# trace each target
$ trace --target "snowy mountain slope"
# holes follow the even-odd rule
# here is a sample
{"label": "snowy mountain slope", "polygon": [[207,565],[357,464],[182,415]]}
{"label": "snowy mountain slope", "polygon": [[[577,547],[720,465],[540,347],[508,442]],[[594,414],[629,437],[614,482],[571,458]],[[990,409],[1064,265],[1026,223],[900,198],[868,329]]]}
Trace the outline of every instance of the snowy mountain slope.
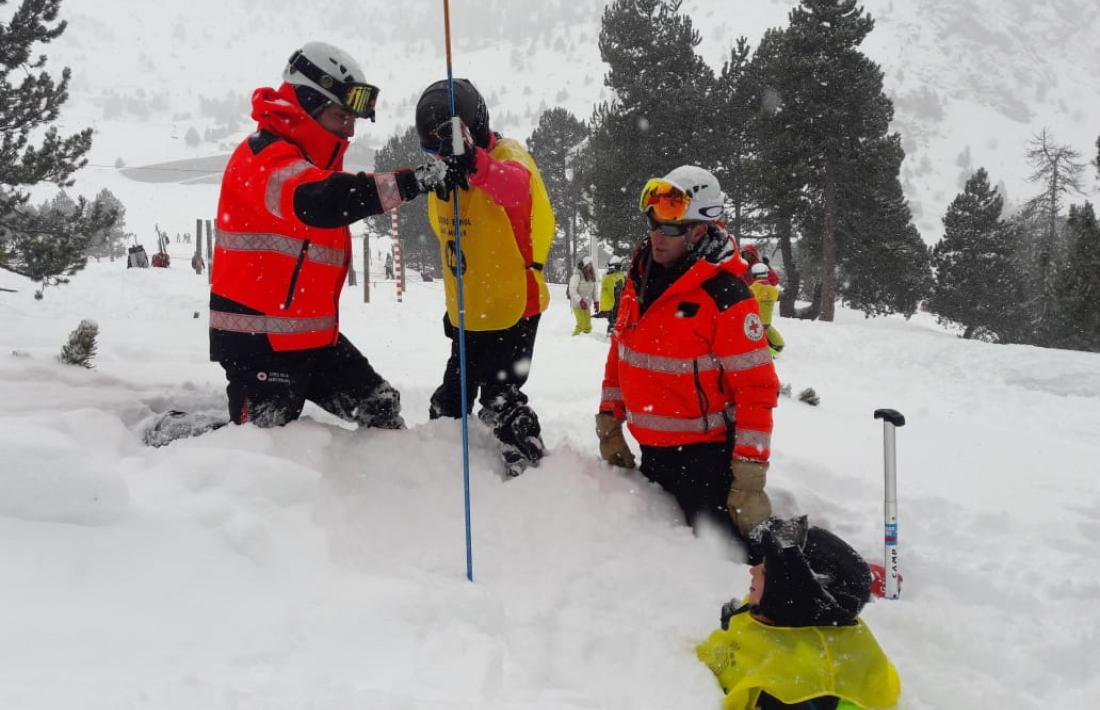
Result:
{"label": "snowy mountain slope", "polygon": [[[719,708],[720,692],[692,649],[717,624],[719,605],[747,588],[748,574],[736,551],[709,535],[694,537],[678,521],[675,505],[636,474],[625,476],[597,462],[592,423],[607,345],[601,336],[571,338],[571,317],[559,288],[542,324],[529,389],[552,452],[541,467],[505,484],[494,473],[484,431],[474,422],[471,464],[475,584],[465,582],[458,425],[426,419],[428,403],[446,356],[440,283],[411,282],[405,303],[396,304],[390,283],[376,283],[368,306],[354,288],[344,294],[343,328],[403,393],[408,432],[349,431],[310,404],[304,420],[276,432],[233,427],[159,449],[141,447],[136,430],[149,414],[175,406],[217,412],[225,405],[221,369],[206,361],[205,280],[185,269],[186,249],[175,246],[172,269],[126,270],[121,263],[95,264],[36,303],[26,281],[0,273],[0,328],[0,555],[5,572],[0,601],[0,707],[26,710],[314,708]],[[1095,707],[1100,696],[1090,652],[1100,634],[1099,515],[1093,463],[1100,457],[1100,355],[961,341],[923,319],[866,319],[844,310],[835,324],[779,321],[789,345],[778,367],[796,390],[812,385],[824,396],[818,409],[784,398],[776,412],[775,452],[769,486],[781,514],[803,512],[838,531],[871,559],[881,556],[881,425],[870,417],[874,407],[894,406],[909,418],[898,434],[903,600],[870,604],[864,615],[902,672],[904,709]],[[52,358],[81,317],[100,322],[100,355],[92,372],[61,365]]]}
{"label": "snowy mountain slope", "polygon": [[[342,0],[309,10],[296,0],[241,0],[232,3],[204,0],[158,7],[155,13],[133,0],[66,0],[62,14],[71,24],[63,38],[48,47],[52,67],[73,67],[73,93],[63,117],[69,131],[91,124],[98,128],[91,166],[81,176],[77,189],[92,193],[111,180],[117,158],[131,166],[228,152],[250,126],[247,99],[253,87],[277,83],[285,59],[296,44],[324,37],[358,55],[370,77],[383,88],[378,123],[361,125],[359,138],[375,148],[410,123],[418,91],[443,75],[441,3],[426,0],[401,4]],[[864,50],[884,67],[886,89],[897,105],[896,126],[908,151],[902,179],[922,234],[930,244],[940,237],[942,213],[972,170],[984,165],[995,184],[1003,181],[1009,200],[1021,202],[1035,193],[1024,158],[1027,140],[1045,125],[1057,139],[1090,156],[1100,127],[1094,118],[1100,106],[1100,86],[1091,77],[1100,62],[1100,9],[1090,0],[1063,0],[1038,4],[1024,0],[870,0],[863,5],[878,21]],[[497,127],[520,138],[528,136],[543,109],[560,105],[587,119],[595,103],[608,98],[597,44],[603,1],[522,3],[503,0],[459,2],[452,3],[456,74],[474,78],[486,94]],[[795,0],[688,0],[683,4],[704,36],[699,51],[717,71],[739,34],[756,44],[766,27],[782,25]],[[132,225],[139,234],[149,233],[156,218],[143,208],[134,212]],[[126,205],[144,200],[142,187],[128,200],[126,182],[117,186]],[[184,140],[191,127],[204,139],[192,148]],[[1091,171],[1086,181],[1095,201],[1097,184]],[[169,231],[189,229],[187,218]]]}

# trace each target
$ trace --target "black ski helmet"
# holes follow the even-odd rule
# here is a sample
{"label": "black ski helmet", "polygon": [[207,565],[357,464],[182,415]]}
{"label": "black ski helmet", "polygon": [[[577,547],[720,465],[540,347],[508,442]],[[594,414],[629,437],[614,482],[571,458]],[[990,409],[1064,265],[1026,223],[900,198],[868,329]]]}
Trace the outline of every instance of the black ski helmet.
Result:
{"label": "black ski helmet", "polygon": [[[450,102],[448,80],[440,80],[428,86],[422,93],[417,104],[415,118],[417,131],[423,149],[429,152],[438,152],[440,145],[440,139],[436,132],[439,126],[450,120]],[[476,144],[483,148],[488,148],[490,135],[488,110],[483,97],[468,79],[454,79],[455,101],[456,113],[469,129]]]}

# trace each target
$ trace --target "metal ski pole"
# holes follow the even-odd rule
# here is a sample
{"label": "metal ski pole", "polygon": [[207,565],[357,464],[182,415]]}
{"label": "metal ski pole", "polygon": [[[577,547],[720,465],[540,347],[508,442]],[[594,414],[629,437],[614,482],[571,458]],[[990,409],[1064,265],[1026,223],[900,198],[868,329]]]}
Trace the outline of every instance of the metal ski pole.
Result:
{"label": "metal ski pole", "polygon": [[[471,502],[469,471],[469,451],[467,399],[467,369],[465,339],[464,285],[463,281],[464,263],[460,217],[459,191],[457,187],[452,191],[456,255],[457,307],[459,320],[458,335],[462,409],[461,426],[464,497],[465,516],[466,574],[468,580],[473,582],[472,559]],[[456,107],[452,63],[449,0],[444,0],[445,48],[451,122],[452,155],[461,155],[466,147],[462,139],[461,121],[457,114]]]}
{"label": "metal ski pole", "polygon": [[897,599],[900,593],[899,584],[900,577],[898,557],[897,489],[896,452],[895,432],[897,428],[905,425],[905,417],[894,409],[877,409],[874,413],[874,419],[884,419],[884,458],[885,480],[884,511],[884,551],[885,555],[884,598]]}

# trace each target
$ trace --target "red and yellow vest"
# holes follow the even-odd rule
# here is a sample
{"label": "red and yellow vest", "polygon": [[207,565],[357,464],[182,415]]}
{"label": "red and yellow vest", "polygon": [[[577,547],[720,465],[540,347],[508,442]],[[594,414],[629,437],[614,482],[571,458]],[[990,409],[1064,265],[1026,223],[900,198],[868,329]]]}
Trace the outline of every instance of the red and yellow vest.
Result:
{"label": "red and yellow vest", "polygon": [[[549,252],[555,232],[555,220],[546,190],[535,162],[516,140],[501,138],[490,144],[489,157],[496,161],[511,161],[523,166],[529,174],[530,207],[515,220],[482,189],[458,190],[463,249],[465,325],[469,331],[488,331],[508,329],[523,317],[543,312],[549,303],[549,294],[542,269]],[[453,197],[445,201],[431,194],[428,207],[430,224],[440,243],[449,321],[458,326],[457,286]]]}

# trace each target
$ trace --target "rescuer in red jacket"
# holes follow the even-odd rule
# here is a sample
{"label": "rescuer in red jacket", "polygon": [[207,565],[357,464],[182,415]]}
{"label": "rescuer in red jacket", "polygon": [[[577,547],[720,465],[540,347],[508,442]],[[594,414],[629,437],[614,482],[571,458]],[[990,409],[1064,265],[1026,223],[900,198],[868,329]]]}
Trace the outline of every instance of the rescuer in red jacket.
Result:
{"label": "rescuer in red jacket", "polygon": [[601,402],[596,421],[602,459],[618,467],[633,468],[636,463],[621,431],[624,421],[641,447],[641,472],[675,496],[689,525],[702,516],[714,517],[747,539],[750,528],[770,516],[771,505],[764,490],[769,459],[773,409],[776,404],[779,387],[757,303],[740,276],[747,265],[739,258],[735,242],[717,223],[723,212],[723,196],[715,176],[696,166],[683,166],[645,185],[640,206],[649,224],[648,237],[637,248],[626,281],[606,363]]}
{"label": "rescuer in red jacket", "polygon": [[345,420],[364,426],[403,428],[399,394],[339,330],[339,299],[351,259],[350,223],[388,210],[431,190],[443,195],[465,182],[466,169],[455,160],[433,161],[414,169],[372,174],[342,172],[342,161],[357,118],[373,118],[378,88],[367,83],[358,63],[343,51],[324,43],[309,42],[291,56],[278,89],[260,88],[253,93],[253,115],[259,129],[238,146],[225,169],[219,202],[210,301],[210,355],[226,370],[230,418],[235,422],[277,427],[298,418],[307,399]]}

